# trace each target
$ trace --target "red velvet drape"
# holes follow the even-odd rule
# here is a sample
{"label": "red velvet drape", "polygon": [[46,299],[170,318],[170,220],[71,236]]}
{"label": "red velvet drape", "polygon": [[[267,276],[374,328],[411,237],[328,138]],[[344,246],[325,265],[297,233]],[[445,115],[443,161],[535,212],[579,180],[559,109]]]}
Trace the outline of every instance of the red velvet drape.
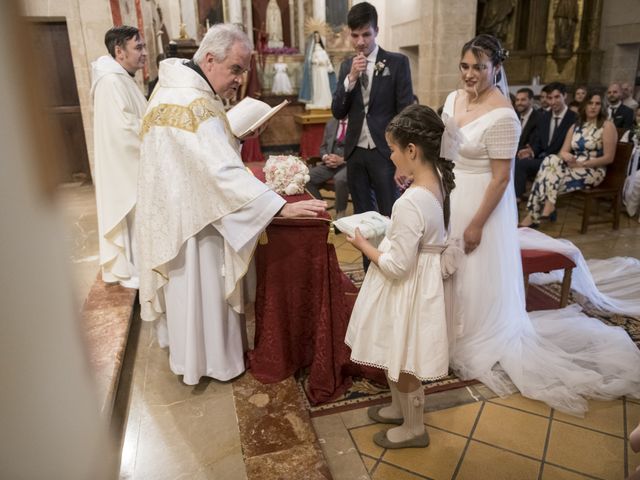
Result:
{"label": "red velvet drape", "polygon": [[300,156],[305,159],[315,156],[319,156],[320,147],[323,140],[325,124],[303,124],[303,130],[300,141]]}

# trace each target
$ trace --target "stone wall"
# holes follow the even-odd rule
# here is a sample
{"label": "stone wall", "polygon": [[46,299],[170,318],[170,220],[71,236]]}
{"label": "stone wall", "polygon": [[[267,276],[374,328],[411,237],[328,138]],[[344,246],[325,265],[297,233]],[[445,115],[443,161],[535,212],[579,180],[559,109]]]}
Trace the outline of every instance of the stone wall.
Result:
{"label": "stone wall", "polygon": [[112,26],[111,12],[108,1],[99,0],[24,0],[22,7],[24,15],[28,18],[39,21],[66,21],[68,30],[72,57],[82,115],[87,146],[91,165],[93,165],[93,139],[92,116],[92,104],[90,96],[91,78],[91,61],[106,53],[103,41],[105,31]]}
{"label": "stone wall", "polygon": [[[104,43],[104,33],[113,26],[113,19],[109,1],[103,0],[22,0],[22,12],[28,20],[39,21],[65,21],[67,25],[74,71],[77,85],[87,147],[91,166],[93,167],[93,112],[91,94],[91,63],[99,57],[107,53]],[[146,1],[141,4],[144,21],[144,35],[147,40],[149,53],[148,72],[150,79],[156,76],[155,58],[155,46],[152,38],[152,10],[151,3]],[[122,21],[138,27],[134,0],[120,0]],[[139,71],[135,77],[143,90],[143,72]]]}
{"label": "stone wall", "polygon": [[608,0],[604,3],[602,17],[600,47],[604,52],[603,61],[601,67],[601,83],[606,84],[612,81],[627,82],[634,84],[638,70],[638,61],[640,54],[640,9],[638,5],[638,0]]}
{"label": "stone wall", "polygon": [[390,50],[402,52],[409,57],[412,70],[413,88],[421,103],[437,109],[443,104],[447,94],[459,86],[459,75],[458,66],[460,49],[465,42],[472,38],[475,33],[476,0],[450,0],[445,2],[438,0],[411,1],[411,7],[399,9],[391,7],[393,0],[387,0],[388,39],[384,47]]}

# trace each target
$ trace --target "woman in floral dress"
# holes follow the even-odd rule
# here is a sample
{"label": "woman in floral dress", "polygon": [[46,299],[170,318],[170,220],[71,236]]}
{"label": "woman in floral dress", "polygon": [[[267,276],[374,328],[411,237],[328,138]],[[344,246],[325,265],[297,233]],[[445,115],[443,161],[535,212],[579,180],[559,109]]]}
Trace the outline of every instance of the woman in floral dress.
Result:
{"label": "woman in floral dress", "polygon": [[617,138],[617,132],[612,122],[606,120],[606,114],[602,106],[602,97],[600,93],[590,92],[580,107],[578,123],[568,133],[562,148],[558,155],[550,155],[543,161],[535,179],[527,205],[528,214],[519,226],[536,226],[543,220],[555,221],[555,205],[559,194],[595,187],[605,179],[606,165],[613,162]]}

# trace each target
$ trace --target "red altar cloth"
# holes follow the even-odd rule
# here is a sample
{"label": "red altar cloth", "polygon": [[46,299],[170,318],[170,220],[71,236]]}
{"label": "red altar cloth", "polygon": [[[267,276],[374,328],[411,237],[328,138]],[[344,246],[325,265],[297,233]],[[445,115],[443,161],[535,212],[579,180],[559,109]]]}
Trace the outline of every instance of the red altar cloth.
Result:
{"label": "red altar cloth", "polygon": [[[349,352],[343,341],[351,310],[344,303],[344,293],[350,290],[355,294],[355,287],[340,270],[333,245],[327,242],[329,227],[329,218],[305,219],[293,219],[275,218],[265,232],[269,243],[257,245],[256,256],[257,286],[255,312],[256,319],[255,348],[249,353],[250,369],[255,378],[264,383],[278,382],[292,375],[302,368],[309,367],[308,396],[313,403],[326,401],[344,392],[351,384],[349,377],[342,372],[343,368],[349,361]],[[299,201],[310,197],[306,194],[287,198],[289,202]]]}
{"label": "red altar cloth", "polygon": [[319,156],[320,148],[323,140],[325,123],[318,123],[316,124],[306,124],[303,126],[303,130],[300,141],[300,156],[305,159],[315,156]]}

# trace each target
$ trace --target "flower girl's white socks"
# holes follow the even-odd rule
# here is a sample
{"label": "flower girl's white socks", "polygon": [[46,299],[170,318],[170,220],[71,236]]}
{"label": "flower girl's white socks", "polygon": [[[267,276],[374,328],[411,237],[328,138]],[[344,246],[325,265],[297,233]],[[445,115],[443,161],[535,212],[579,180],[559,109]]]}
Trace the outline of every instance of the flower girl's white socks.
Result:
{"label": "flower girl's white socks", "polygon": [[422,384],[418,389],[410,393],[397,392],[398,397],[402,410],[402,414],[404,421],[402,425],[389,429],[386,433],[389,441],[395,443],[404,442],[425,434],[425,427],[423,422],[424,402],[424,390]]}
{"label": "flower girl's white socks", "polygon": [[397,384],[387,377],[388,382],[392,398],[392,403],[389,405],[381,408],[378,412],[379,416],[384,418],[393,419],[402,418],[403,414],[398,395],[400,393],[397,388]]}

